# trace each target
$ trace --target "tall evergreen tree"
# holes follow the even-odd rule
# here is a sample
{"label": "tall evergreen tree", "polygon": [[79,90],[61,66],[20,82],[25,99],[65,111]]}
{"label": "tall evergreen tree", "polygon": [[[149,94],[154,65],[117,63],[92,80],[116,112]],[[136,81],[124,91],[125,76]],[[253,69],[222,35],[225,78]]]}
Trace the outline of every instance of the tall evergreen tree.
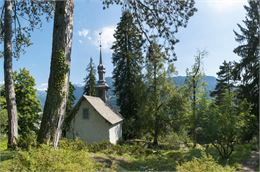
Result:
{"label": "tall evergreen tree", "polygon": [[142,75],[141,73],[143,61],[142,52],[142,43],[143,45],[142,35],[136,26],[133,22],[133,18],[131,12],[125,11],[122,15],[121,19],[117,26],[114,36],[116,40],[112,47],[113,52],[112,56],[112,60],[114,65],[113,75],[115,90],[115,94],[119,97],[117,102],[120,108],[120,113],[124,116],[125,120],[123,127],[123,135],[125,139],[132,138],[138,136],[138,127],[136,126],[138,118],[137,114],[139,107],[139,102],[140,88],[142,84]]}
{"label": "tall evergreen tree", "polygon": [[222,66],[219,67],[220,71],[217,73],[218,77],[217,80],[217,84],[214,91],[212,91],[210,95],[213,97],[215,97],[216,104],[220,104],[223,99],[223,95],[226,91],[227,89],[229,92],[233,91],[234,87],[235,87],[232,73],[233,67],[232,63],[224,61]]}
{"label": "tall evergreen tree", "polygon": [[90,58],[90,61],[88,65],[87,70],[88,74],[84,81],[85,81],[84,91],[83,95],[84,94],[91,96],[96,96],[96,72],[94,63],[92,58]]}
{"label": "tall evergreen tree", "polygon": [[[235,76],[240,82],[241,80],[241,85],[239,85],[239,97],[243,100],[245,97],[252,105],[252,112],[257,118],[255,125],[257,125],[259,120],[259,60],[260,52],[259,54],[260,49],[259,47],[260,31],[259,24],[260,26],[259,15],[259,1],[249,0],[249,6],[244,6],[245,10],[247,11],[247,15],[244,21],[243,20],[245,27],[238,24],[239,30],[240,28],[240,33],[234,31],[236,37],[236,41],[240,44],[234,51],[237,55],[241,57],[241,60],[235,64]],[[255,131],[258,132],[257,128]]]}
{"label": "tall evergreen tree", "polygon": [[147,92],[148,96],[147,97],[150,102],[150,104],[148,107],[150,116],[152,128],[153,143],[154,145],[158,145],[158,138],[160,134],[161,129],[163,126],[162,114],[160,110],[161,110],[163,104],[162,101],[162,96],[163,96],[162,92],[165,88],[164,87],[166,79],[166,73],[164,67],[164,54],[162,53],[160,48],[158,44],[154,43],[152,43],[149,47],[147,54],[147,65],[146,80],[148,88],[147,87]]}

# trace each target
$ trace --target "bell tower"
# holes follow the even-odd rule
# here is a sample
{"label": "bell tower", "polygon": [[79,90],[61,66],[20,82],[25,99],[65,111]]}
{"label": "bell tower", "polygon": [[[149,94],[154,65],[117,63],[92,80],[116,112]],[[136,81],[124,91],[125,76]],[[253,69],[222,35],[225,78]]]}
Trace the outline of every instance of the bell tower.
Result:
{"label": "bell tower", "polygon": [[102,61],[102,51],[101,38],[101,34],[103,33],[99,33],[100,39],[100,43],[99,48],[100,46],[100,55],[99,64],[97,68],[98,70],[98,74],[99,78],[97,82],[96,89],[97,97],[100,97],[106,104],[107,95],[107,91],[109,88],[109,87],[106,82],[105,79],[105,68]]}

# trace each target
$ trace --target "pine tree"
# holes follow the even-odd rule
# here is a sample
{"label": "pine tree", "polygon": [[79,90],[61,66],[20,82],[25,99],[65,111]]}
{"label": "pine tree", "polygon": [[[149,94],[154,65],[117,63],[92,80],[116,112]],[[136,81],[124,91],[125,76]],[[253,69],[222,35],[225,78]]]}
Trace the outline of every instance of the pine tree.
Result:
{"label": "pine tree", "polygon": [[141,48],[143,43],[142,35],[138,29],[133,22],[132,14],[125,10],[122,15],[121,19],[117,26],[114,36],[116,40],[112,47],[113,52],[112,56],[112,60],[114,65],[113,76],[115,89],[115,93],[118,98],[117,102],[120,108],[120,113],[124,116],[125,120],[123,128],[123,135],[125,139],[129,139],[138,136],[138,126],[136,126],[138,118],[137,112],[139,108],[139,102],[140,88],[142,84],[142,76],[141,72],[143,63],[142,50]]}
{"label": "pine tree", "polygon": [[95,66],[93,62],[93,60],[94,59],[90,58],[90,61],[87,68],[88,75],[85,79],[84,93],[82,93],[90,96],[96,96],[96,87],[95,89],[96,83],[96,73]]}
{"label": "pine tree", "polygon": [[224,61],[222,66],[220,66],[220,70],[217,74],[218,76],[217,80],[217,84],[214,91],[212,91],[210,95],[213,97],[215,97],[216,104],[220,104],[223,98],[223,95],[226,91],[227,89],[229,92],[233,91],[234,87],[235,87],[232,73],[233,69],[232,63]]}
{"label": "pine tree", "polygon": [[[252,112],[257,118],[255,125],[257,125],[259,120],[259,59],[259,55],[260,57],[259,50],[259,41],[260,37],[259,32],[260,32],[259,25],[260,25],[259,20],[259,2],[252,0],[249,2],[249,6],[244,7],[247,12],[247,15],[244,21],[243,20],[245,26],[238,25],[241,33],[236,32],[234,31],[236,37],[236,41],[240,44],[234,51],[237,55],[241,57],[241,60],[235,64],[235,78],[242,82],[239,86],[239,97],[242,101],[245,97],[252,105]],[[256,133],[259,130],[255,129]]]}

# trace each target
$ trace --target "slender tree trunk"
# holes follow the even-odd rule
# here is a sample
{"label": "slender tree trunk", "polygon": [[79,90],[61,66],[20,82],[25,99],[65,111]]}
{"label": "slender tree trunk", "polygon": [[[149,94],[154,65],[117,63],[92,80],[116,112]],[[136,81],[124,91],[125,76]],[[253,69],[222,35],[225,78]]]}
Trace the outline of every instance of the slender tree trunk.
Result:
{"label": "slender tree trunk", "polygon": [[71,58],[70,59],[72,43],[73,23],[73,16],[74,0],[68,0],[66,1],[56,1],[54,22],[53,35],[52,52],[50,74],[48,84],[48,88],[46,102],[44,108],[42,120],[40,130],[37,139],[39,143],[48,143],[52,142],[54,147],[57,147],[59,139],[61,135],[62,130],[61,129],[66,109],[66,104],[68,95],[69,87],[69,74]]}
{"label": "slender tree trunk", "polygon": [[196,127],[197,123],[196,108],[196,85],[195,74],[192,79],[193,93],[193,106],[192,104],[193,112],[193,120],[194,118],[193,123],[193,147],[196,147],[197,139]]}
{"label": "slender tree trunk", "polygon": [[155,101],[154,99],[155,103],[155,111],[154,114],[155,112],[154,116],[155,114],[154,129],[154,137],[153,144],[154,146],[158,146],[158,142],[159,128],[159,122],[157,109],[158,105],[157,84],[157,64],[154,64],[154,75],[153,73],[154,77],[153,75],[154,79],[154,87]]}
{"label": "slender tree trunk", "polygon": [[8,116],[8,147],[11,148],[15,148],[17,143],[18,133],[18,128],[17,111],[15,94],[14,83],[12,76],[12,2],[10,1],[5,1],[5,5],[4,28],[4,69],[5,83],[6,97]]}

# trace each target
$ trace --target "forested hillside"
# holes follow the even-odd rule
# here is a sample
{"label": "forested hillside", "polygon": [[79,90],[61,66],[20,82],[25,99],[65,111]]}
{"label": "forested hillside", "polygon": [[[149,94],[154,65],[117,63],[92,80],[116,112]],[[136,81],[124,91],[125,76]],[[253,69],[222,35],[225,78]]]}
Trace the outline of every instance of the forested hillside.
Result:
{"label": "forested hillside", "polygon": [[[116,107],[116,99],[115,95],[113,91],[114,89],[113,85],[113,81],[112,77],[106,77],[107,84],[108,84],[110,88],[108,92],[108,104],[113,105],[111,106]],[[216,77],[212,76],[205,76],[204,81],[205,81],[207,85],[207,89],[209,92],[214,90],[216,85]],[[74,91],[74,95],[76,99],[75,104],[83,94],[83,90],[84,88],[85,87],[74,84],[75,89]],[[38,90],[37,90],[37,95],[40,101],[42,106],[43,106],[46,99],[46,91]],[[184,84],[186,76],[177,76],[173,78],[174,81],[177,86],[181,86]]]}

